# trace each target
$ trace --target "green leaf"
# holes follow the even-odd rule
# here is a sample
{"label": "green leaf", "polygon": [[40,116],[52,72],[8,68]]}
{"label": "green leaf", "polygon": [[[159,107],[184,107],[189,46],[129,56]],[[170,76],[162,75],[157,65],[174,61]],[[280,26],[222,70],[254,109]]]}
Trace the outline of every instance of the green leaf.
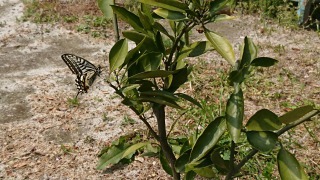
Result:
{"label": "green leaf", "polygon": [[209,11],[211,15],[215,15],[217,11],[221,10],[229,1],[230,0],[215,0],[210,2],[210,6]]}
{"label": "green leaf", "polygon": [[188,10],[188,8],[187,4],[181,2],[176,0],[139,0],[139,2],[143,3],[162,8],[174,11],[176,11],[184,13],[187,8]]}
{"label": "green leaf", "polygon": [[168,32],[160,23],[156,22],[153,24],[153,28],[157,29],[159,31],[164,34],[168,37],[173,41],[174,41],[174,37],[169,34]]}
{"label": "green leaf", "polygon": [[147,145],[149,143],[147,142],[140,142],[142,143],[138,143],[131,146],[125,150],[122,156],[122,158],[129,156],[131,154],[137,153],[136,152],[137,150]]}
{"label": "green leaf", "polygon": [[147,53],[139,57],[138,61],[140,66],[142,66],[141,69],[144,69],[146,71],[154,71],[158,69],[160,65],[162,58],[162,53],[154,52],[150,52],[152,53]]}
{"label": "green leaf", "polygon": [[126,149],[124,149],[114,146],[107,151],[109,152],[104,153],[100,158],[99,164],[97,168],[101,170],[102,169],[111,164],[115,164],[117,163],[124,158],[133,154],[139,149],[148,144],[149,143],[138,143],[128,147],[123,147]]}
{"label": "green leaf", "polygon": [[230,161],[226,160],[224,160],[221,156],[219,150],[220,152],[221,148],[218,148],[214,150],[210,155],[211,160],[216,168],[219,172],[219,173],[223,174],[227,174],[230,170],[229,163],[230,165]]}
{"label": "green leaf", "polygon": [[123,64],[120,68],[122,69],[123,67],[128,65],[128,68],[126,70],[130,69],[129,68],[141,55],[140,53],[142,45],[144,44],[144,38],[137,46],[130,50],[126,56],[125,60]]}
{"label": "green leaf", "polygon": [[269,131],[248,131],[246,133],[248,141],[252,146],[258,150],[266,153],[271,151],[275,146],[278,139],[278,138],[277,134]]}
{"label": "green leaf", "polygon": [[282,123],[288,124],[295,121],[299,119],[308,113],[314,110],[314,108],[312,106],[308,105],[306,106],[300,107],[289,112],[285,114],[280,117],[279,118]]}
{"label": "green leaf", "polygon": [[128,52],[128,43],[126,39],[121,39],[111,48],[109,56],[110,70],[110,72],[112,72],[118,68],[124,63],[126,56]]}
{"label": "green leaf", "polygon": [[195,44],[195,46],[192,50],[189,55],[189,57],[194,57],[199,56],[209,51],[214,50],[214,49],[209,41],[199,41],[197,42],[196,42],[190,45],[190,47],[193,47],[193,44]]}
{"label": "green leaf", "polygon": [[157,31],[156,38],[156,43],[158,48],[161,53],[165,54],[166,49],[165,48],[163,41],[163,39],[161,35],[160,31]]}
{"label": "green leaf", "polygon": [[185,175],[185,180],[194,180],[194,179],[197,174],[193,171],[188,171]]}
{"label": "green leaf", "polygon": [[130,84],[120,89],[121,92],[125,94],[126,93],[130,91],[139,87],[141,85],[139,84]]}
{"label": "green leaf", "polygon": [[205,29],[205,35],[216,51],[225,59],[232,65],[234,66],[235,64],[235,56],[234,52],[232,48],[232,46],[229,41],[225,38],[215,33],[210,31],[207,29]]}
{"label": "green leaf", "polygon": [[242,72],[243,70],[243,74],[247,74],[248,71],[250,66],[251,61],[257,57],[257,49],[256,47],[250,38],[246,37],[245,37],[244,41],[244,45],[241,54],[242,54],[241,56],[242,58],[240,63],[239,70],[240,68]]}
{"label": "green leaf", "polygon": [[157,46],[152,38],[141,33],[134,31],[123,31],[123,36],[130,40],[135,42],[136,44],[140,44],[143,40],[143,44],[141,44],[141,49],[146,50],[157,52],[159,52],[159,50]]}
{"label": "green leaf", "polygon": [[172,93],[164,91],[158,90],[154,90],[156,91],[151,91],[141,92],[139,93],[143,96],[161,97],[165,98],[170,99],[173,101],[177,101],[180,99],[178,98]]}
{"label": "green leaf", "polygon": [[200,108],[202,108],[201,104],[196,100],[190,96],[186,94],[180,93],[176,93],[175,95],[184,99],[192,103]]}
{"label": "green leaf", "polygon": [[148,71],[137,74],[136,74],[133,76],[129,77],[129,79],[140,79],[153,78],[162,77],[166,77],[174,73],[173,71],[157,70],[155,71]]}
{"label": "green leaf", "polygon": [[209,178],[213,178],[216,177],[216,173],[213,170],[213,164],[211,160],[210,155],[208,154],[200,160],[195,163],[192,165],[188,164],[186,170],[191,171],[191,170],[195,172],[199,175],[203,177]]}
{"label": "green leaf", "polygon": [[145,31],[141,22],[138,16],[122,7],[116,6],[113,5],[112,8],[114,12],[115,13],[123,20],[132,26],[136,31],[141,32],[145,32]]}
{"label": "green leaf", "polygon": [[203,177],[210,178],[215,178],[217,176],[215,172],[214,173],[213,168],[212,166],[209,166],[201,168],[196,168],[192,170],[197,173],[199,175]]}
{"label": "green leaf", "polygon": [[193,147],[190,157],[190,162],[195,162],[199,160],[212,150],[212,149],[222,135],[225,131],[226,127],[226,122],[224,117],[218,117],[213,121],[209,124],[197,140],[194,146]]}
{"label": "green leaf", "polygon": [[174,71],[172,79],[172,81],[169,88],[168,89],[169,92],[174,92],[182,85],[186,82],[188,81],[188,77],[189,73],[188,71],[188,67],[187,67]]}
{"label": "green leaf", "polygon": [[111,19],[113,17],[113,13],[112,9],[110,5],[114,5],[114,0],[97,0],[98,6],[99,8],[102,12],[106,18]]}
{"label": "green leaf", "polygon": [[141,85],[138,90],[141,92],[145,91],[149,91],[154,90],[152,89],[157,87],[155,86],[157,85],[153,84],[153,82],[146,80],[138,80],[134,82],[140,84],[141,84]]}
{"label": "green leaf", "polygon": [[219,22],[228,20],[232,20],[236,18],[235,16],[231,16],[224,14],[219,14],[221,15],[216,15],[214,18],[214,22]]}
{"label": "green leaf", "polygon": [[244,112],[244,106],[243,93],[241,89],[236,93],[231,94],[231,95],[227,103],[226,116],[227,123],[228,127],[232,140],[236,143],[239,141],[240,137]]}
{"label": "green leaf", "polygon": [[281,123],[277,115],[270,111],[266,109],[262,109],[255,113],[248,121],[246,125],[247,130],[252,131],[272,131],[277,130],[281,128]]}
{"label": "green leaf", "polygon": [[139,15],[140,21],[145,29],[147,30],[152,31],[152,24],[149,18],[149,17],[139,10],[138,13]]}
{"label": "green leaf", "polygon": [[183,13],[175,11],[173,11],[161,8],[157,8],[159,9],[154,10],[154,14],[155,13],[161,17],[163,17],[163,18],[176,21],[186,19],[186,15],[183,14]]}
{"label": "green leaf", "polygon": [[251,65],[254,66],[268,67],[272,66],[278,62],[278,61],[272,58],[266,57],[257,57],[259,58],[254,58],[256,59],[252,60]]}
{"label": "green leaf", "polygon": [[244,79],[245,75],[243,71],[239,70],[236,70],[232,71],[229,75],[228,80],[233,83],[240,83],[244,81]]}
{"label": "green leaf", "polygon": [[137,98],[138,101],[147,102],[151,102],[163,105],[165,105],[178,109],[183,109],[183,108],[179,106],[176,102],[166,98],[161,97],[157,97],[143,96],[139,96],[141,97]]}
{"label": "green leaf", "polygon": [[299,163],[293,154],[282,148],[281,148],[277,155],[278,169],[282,180],[308,180],[308,177]]}
{"label": "green leaf", "polygon": [[205,53],[206,52],[210,50],[213,50],[213,47],[212,47],[210,42],[206,41],[201,41],[193,43],[188,46],[184,46],[180,52],[179,52],[177,60],[178,62],[185,58],[189,56],[190,57],[195,57]]}
{"label": "green leaf", "polygon": [[165,171],[166,173],[172,176],[173,176],[173,173],[168,161],[164,155],[162,149],[160,152],[160,158],[159,156],[160,160],[160,164],[161,162],[162,167]]}
{"label": "green leaf", "polygon": [[188,164],[191,151],[192,150],[189,150],[185,152],[176,160],[175,167],[177,171],[177,172],[181,173],[185,172],[185,165]]}

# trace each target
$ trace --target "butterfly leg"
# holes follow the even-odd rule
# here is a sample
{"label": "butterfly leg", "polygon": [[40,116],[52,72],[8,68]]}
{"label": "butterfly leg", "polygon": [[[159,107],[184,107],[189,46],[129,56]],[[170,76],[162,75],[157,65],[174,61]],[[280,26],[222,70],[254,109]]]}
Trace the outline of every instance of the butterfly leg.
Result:
{"label": "butterfly leg", "polygon": [[74,99],[78,99],[77,98],[80,93],[80,91],[78,91],[77,94]]}

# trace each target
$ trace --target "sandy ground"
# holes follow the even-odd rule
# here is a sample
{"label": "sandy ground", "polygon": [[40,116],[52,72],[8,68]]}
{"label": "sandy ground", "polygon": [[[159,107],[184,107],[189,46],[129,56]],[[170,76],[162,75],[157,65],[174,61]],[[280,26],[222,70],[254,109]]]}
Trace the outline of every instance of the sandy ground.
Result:
{"label": "sandy ground", "polygon": [[[113,91],[104,81],[107,75],[105,71],[96,81],[88,93],[80,96],[80,105],[76,107],[69,107],[67,99],[75,96],[76,90],[74,83],[74,77],[59,56],[64,53],[73,53],[85,58],[96,64],[106,67],[107,55],[113,44],[112,40],[102,42],[84,35],[69,31],[58,25],[38,25],[28,22],[18,22],[17,19],[22,16],[23,4],[17,0],[0,1],[0,118],[0,150],[0,179],[170,179],[160,167],[157,159],[149,158],[136,161],[129,165],[115,168],[104,172],[96,170],[97,160],[97,155],[103,146],[111,142],[118,137],[142,127],[140,122],[130,125],[122,125],[124,116],[129,115],[128,110],[121,106],[118,99],[113,95]],[[270,78],[276,79],[286,68],[302,81],[305,86],[295,89],[294,85],[285,81],[281,84],[275,84],[274,88],[289,94],[294,89],[300,92],[299,100],[311,99],[319,104],[320,98],[320,42],[319,37],[316,33],[303,30],[296,31],[265,23],[260,23],[259,18],[249,17],[241,17],[233,21],[212,26],[212,28],[224,35],[238,48],[245,35],[253,38],[260,48],[259,56],[267,56],[279,59],[279,67]],[[248,115],[261,108],[268,108],[278,113],[283,113],[277,103],[270,103],[268,107],[264,107],[264,103],[259,101],[259,93],[258,91],[254,101],[247,100],[248,107],[255,107],[248,110]],[[318,155],[319,149],[319,143],[309,148],[310,156],[303,161],[307,161],[310,157],[319,167],[320,159]],[[227,65],[216,54],[212,53],[203,58],[223,66]],[[279,54],[273,50],[277,46],[286,48],[284,54]],[[72,150],[70,154],[63,153],[62,145]],[[104,121],[103,114],[107,116],[109,120]],[[300,59],[308,61],[301,63]]]}

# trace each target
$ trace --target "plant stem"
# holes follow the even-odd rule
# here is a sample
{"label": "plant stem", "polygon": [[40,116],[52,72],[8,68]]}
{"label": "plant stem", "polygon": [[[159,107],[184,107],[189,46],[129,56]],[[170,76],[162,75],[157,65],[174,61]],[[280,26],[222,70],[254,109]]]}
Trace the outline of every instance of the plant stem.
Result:
{"label": "plant stem", "polygon": [[235,161],[234,155],[235,157],[235,142],[233,141],[231,141],[231,145],[230,156],[230,171],[233,171],[235,164],[234,159]]}
{"label": "plant stem", "polygon": [[308,120],[312,117],[318,114],[319,114],[320,111],[318,110],[314,110],[310,111],[310,112],[306,114],[302,117],[292,123],[289,124],[284,127],[277,132],[275,133],[279,136],[290,129],[291,129],[296,126]]}
{"label": "plant stem", "polygon": [[232,169],[233,170],[229,172],[225,179],[226,180],[231,180],[234,178],[232,178],[235,174],[239,172],[239,171],[246,162],[248,162],[248,160],[252,158],[258,151],[259,150],[253,149],[252,149],[249,154],[245,157],[244,158],[239,164]]}
{"label": "plant stem", "polygon": [[153,107],[153,111],[157,120],[158,126],[159,136],[160,140],[159,141],[164,154],[166,158],[170,164],[174,180],[180,180],[180,175],[175,169],[175,163],[176,159],[171,148],[168,143],[166,133],[165,113],[165,107],[164,105],[154,104]]}
{"label": "plant stem", "polygon": [[[130,109],[136,113],[139,117],[139,119],[143,121],[143,122],[147,127],[154,138],[158,141],[160,141],[160,139],[156,132],[155,132],[151,126],[148,122],[146,118],[142,115],[139,115],[139,113],[134,107],[130,106],[129,107]],[[125,96],[122,94],[123,93],[118,90],[121,88],[118,88],[111,83],[112,82],[107,81],[110,87],[111,87],[115,90],[116,94],[118,94],[121,98],[125,99]]]}
{"label": "plant stem", "polygon": [[[169,70],[169,68],[172,62],[174,53],[176,52],[178,46],[181,39],[183,35],[189,31],[190,29],[196,25],[192,25],[191,24],[192,24],[192,22],[188,22],[185,26],[184,28],[175,40],[175,41],[170,52],[167,62],[165,63],[166,67],[165,66],[166,70]],[[190,24],[192,26],[190,28]]]}

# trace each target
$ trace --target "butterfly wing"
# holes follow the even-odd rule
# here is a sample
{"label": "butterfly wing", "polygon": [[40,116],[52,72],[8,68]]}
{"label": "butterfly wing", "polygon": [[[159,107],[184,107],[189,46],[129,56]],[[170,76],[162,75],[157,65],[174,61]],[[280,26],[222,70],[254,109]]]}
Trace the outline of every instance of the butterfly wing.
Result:
{"label": "butterfly wing", "polygon": [[81,69],[78,65],[76,56],[71,54],[63,54],[61,57],[63,60],[67,65],[72,72],[73,73],[77,75],[78,76],[80,76],[82,74],[82,70]]}
{"label": "butterfly wing", "polygon": [[78,92],[77,96],[80,93],[86,92],[93,83],[97,76],[99,76],[101,72],[100,66],[97,67],[85,59],[75,55],[71,54],[63,54],[61,57],[68,66],[71,71],[75,74],[77,75],[76,82]]}

